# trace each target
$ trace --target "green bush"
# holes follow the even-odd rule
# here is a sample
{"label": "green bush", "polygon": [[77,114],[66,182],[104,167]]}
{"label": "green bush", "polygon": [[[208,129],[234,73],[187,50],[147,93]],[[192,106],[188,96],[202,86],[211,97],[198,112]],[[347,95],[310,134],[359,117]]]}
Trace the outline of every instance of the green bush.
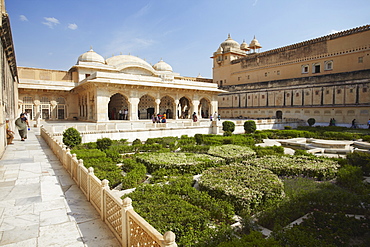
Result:
{"label": "green bush", "polygon": [[255,121],[251,120],[248,120],[244,122],[244,127],[245,133],[254,133],[256,130],[257,129]]}
{"label": "green bush", "polygon": [[281,246],[278,241],[277,241],[272,238],[265,238],[261,232],[253,231],[250,234],[246,235],[244,235],[240,238],[234,238],[234,239],[230,241],[226,241],[216,246],[217,247],[257,247],[255,246],[262,247],[281,247]]}
{"label": "green bush", "polygon": [[211,146],[195,145],[186,145],[182,146],[179,147],[181,147],[181,151],[183,152],[192,153],[207,153],[210,147]]}
{"label": "green bush", "polygon": [[313,118],[309,118],[307,121],[307,122],[311,128],[316,122],[317,121]]}
{"label": "green bush", "polygon": [[145,165],[139,163],[132,159],[128,158],[129,159],[124,159],[122,162],[122,168],[126,173],[122,181],[122,189],[126,189],[133,188],[137,187],[140,184],[146,179],[146,175],[147,171]]}
{"label": "green bush", "polygon": [[284,126],[284,129],[287,130],[291,130],[293,128],[290,126]]}
{"label": "green bush", "polygon": [[369,153],[359,152],[354,152],[350,154],[347,154],[347,159],[349,164],[354,166],[358,166],[361,167],[362,171],[363,171],[364,175],[370,175],[370,155]]}
{"label": "green bush", "polygon": [[235,129],[235,123],[231,121],[224,121],[222,124],[223,127],[222,128],[223,131],[226,132],[230,132],[232,133]]}
{"label": "green bush", "polygon": [[109,138],[104,138],[100,139],[97,139],[96,144],[97,144],[97,148],[103,151],[107,149],[112,145],[113,141]]}
{"label": "green bush", "polygon": [[71,153],[75,153],[77,157],[77,159],[83,159],[84,161],[88,159],[93,159],[104,158],[106,157],[106,153],[98,149],[83,149],[79,150],[72,150]]}
{"label": "green bush", "polygon": [[63,140],[62,140],[64,144],[70,148],[72,148],[80,144],[81,144],[82,139],[80,133],[74,128],[73,127],[66,129],[63,133]]}
{"label": "green bush", "polygon": [[207,153],[211,155],[223,158],[229,162],[234,161],[245,159],[245,158],[254,156],[256,154],[255,153],[252,148],[246,146],[242,146],[230,144],[226,145],[218,146],[212,146],[210,147],[208,152]]}
{"label": "green bush", "polygon": [[348,165],[339,169],[336,180],[338,184],[339,185],[349,189],[349,190],[353,191],[360,192],[364,189],[364,185],[362,181],[363,179],[363,173],[360,167],[356,166]]}
{"label": "green bush", "polygon": [[249,213],[259,208],[263,205],[269,203],[279,200],[284,197],[283,184],[279,178],[269,170],[247,165],[235,164],[211,168],[210,168],[203,172],[199,182],[199,187],[201,191],[206,191],[215,198],[225,200],[231,203],[239,213],[244,211]]}
{"label": "green bush", "polygon": [[202,145],[204,140],[203,135],[201,134],[195,134],[194,137],[197,145]]}
{"label": "green bush", "polygon": [[257,146],[253,146],[252,148],[255,152],[257,157],[260,157],[272,155],[279,156],[284,155],[284,148],[281,146],[269,146],[265,147]]}
{"label": "green bush", "polygon": [[106,157],[111,158],[113,162],[118,163],[119,163],[121,159],[121,155],[117,152],[112,150],[107,149],[103,151],[106,153]]}
{"label": "green bush", "polygon": [[142,141],[141,140],[137,138],[138,139],[135,139],[132,143],[132,145],[142,145]]}
{"label": "green bush", "polygon": [[[213,198],[206,193],[197,190],[191,186],[191,178],[177,178],[176,180],[172,180],[167,184],[144,185],[140,186],[133,192],[125,196],[130,197],[136,212],[142,216],[151,225],[160,232],[173,231],[176,235],[176,243],[180,246],[195,246],[193,244],[209,240],[219,232],[225,233],[223,226],[231,224],[234,213],[233,206],[227,203]],[[226,228],[232,230],[228,227]]]}
{"label": "green bush", "polygon": [[312,157],[300,156],[266,156],[264,157],[246,161],[242,162],[248,165],[253,165],[260,168],[268,169],[272,171],[279,176],[305,176],[313,178],[320,180],[324,180],[331,179],[335,177],[339,167],[338,163],[334,161],[329,159]]}
{"label": "green bush", "polygon": [[232,132],[230,131],[225,131],[223,134],[223,136],[229,137],[227,136],[232,136]]}

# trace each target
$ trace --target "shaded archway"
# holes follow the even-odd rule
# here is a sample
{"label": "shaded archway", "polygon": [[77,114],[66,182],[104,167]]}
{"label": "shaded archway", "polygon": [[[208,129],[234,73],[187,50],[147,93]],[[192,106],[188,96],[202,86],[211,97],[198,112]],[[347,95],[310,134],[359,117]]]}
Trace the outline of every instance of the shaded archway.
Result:
{"label": "shaded archway", "polygon": [[66,102],[65,98],[61,97],[58,97],[56,101],[57,102],[57,106],[56,115],[57,119],[65,119],[66,113]]}
{"label": "shaded archway", "polygon": [[159,111],[161,114],[166,113],[167,120],[168,119],[175,119],[174,108],[174,100],[172,97],[168,96],[164,96],[163,98],[162,96],[159,106]]}
{"label": "shaded archway", "polygon": [[126,97],[119,93],[117,93],[110,97],[110,100],[108,104],[108,116],[109,120],[129,120],[127,112],[128,110],[128,101]]}
{"label": "shaded archway", "polygon": [[211,113],[211,104],[209,100],[205,98],[202,98],[200,101],[199,107],[198,111],[202,118],[208,118]]}
{"label": "shaded archway", "polygon": [[193,114],[190,113],[191,109],[191,103],[189,99],[185,97],[181,97],[179,101],[179,105],[178,109],[179,109],[178,115],[179,113],[178,117],[184,119],[191,118],[189,117]]}
{"label": "shaded archway", "polygon": [[276,111],[276,118],[278,119],[282,119],[282,111],[278,110],[280,111]]}
{"label": "shaded archway", "polygon": [[140,101],[138,105],[138,118],[141,119],[151,119],[151,117],[155,110],[155,98],[151,96],[146,94],[147,95],[143,95],[140,99]]}

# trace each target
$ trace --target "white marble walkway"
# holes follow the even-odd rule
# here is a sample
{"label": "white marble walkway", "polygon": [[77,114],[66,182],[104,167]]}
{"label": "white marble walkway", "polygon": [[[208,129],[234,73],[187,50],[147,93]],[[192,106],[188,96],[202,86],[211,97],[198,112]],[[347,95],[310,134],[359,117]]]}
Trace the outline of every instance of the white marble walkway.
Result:
{"label": "white marble walkway", "polygon": [[44,247],[59,246],[86,246],[90,247],[111,246],[121,246],[117,240],[88,201],[41,137],[31,130],[26,141],[22,142],[17,134],[13,145],[9,145],[0,161],[0,246]]}

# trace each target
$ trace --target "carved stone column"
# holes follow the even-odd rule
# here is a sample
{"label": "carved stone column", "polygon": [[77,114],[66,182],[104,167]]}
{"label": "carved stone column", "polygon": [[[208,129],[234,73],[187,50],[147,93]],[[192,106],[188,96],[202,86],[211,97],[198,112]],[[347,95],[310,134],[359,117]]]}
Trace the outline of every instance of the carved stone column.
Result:
{"label": "carved stone column", "polygon": [[57,119],[57,111],[56,113],[57,107],[57,102],[55,100],[51,100],[53,101],[50,101],[50,107],[51,105],[50,114],[50,119],[53,120]]}
{"label": "carved stone column", "polygon": [[129,110],[128,114],[129,116],[129,120],[138,120],[138,105],[140,101],[140,99],[138,98],[131,98],[127,101],[129,101]]}
{"label": "carved stone column", "polygon": [[155,98],[155,114],[158,114],[159,112],[160,107],[159,109],[159,107],[161,100],[157,98],[156,100]]}
{"label": "carved stone column", "polygon": [[177,98],[175,101],[174,99],[175,108],[175,112],[174,110],[175,116],[175,120],[176,120],[178,119],[180,114],[181,114],[179,107],[179,101]]}

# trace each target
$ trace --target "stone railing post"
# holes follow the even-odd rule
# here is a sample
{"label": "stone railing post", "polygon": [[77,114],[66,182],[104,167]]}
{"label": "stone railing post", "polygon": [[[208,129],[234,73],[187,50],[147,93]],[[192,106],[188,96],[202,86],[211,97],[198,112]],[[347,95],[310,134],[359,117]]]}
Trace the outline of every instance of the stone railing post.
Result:
{"label": "stone railing post", "polygon": [[106,205],[105,190],[109,190],[109,181],[107,179],[103,179],[101,183],[101,218],[104,222],[105,221],[106,215]]}
{"label": "stone railing post", "polygon": [[176,237],[174,233],[171,231],[166,232],[163,236],[163,247],[177,247],[177,245],[175,241]]}
{"label": "stone railing post", "polygon": [[127,197],[123,199],[122,216],[122,247],[126,247],[130,246],[130,225],[127,213],[128,210],[133,209],[132,204],[132,199],[128,197]]}
{"label": "stone railing post", "polygon": [[90,201],[91,189],[91,178],[94,174],[94,169],[93,167],[89,167],[88,170],[87,188],[87,200]]}
{"label": "stone railing post", "polygon": [[83,162],[83,160],[81,159],[78,160],[77,171],[77,176],[76,181],[77,179],[77,184],[80,188],[81,186],[81,170],[84,165]]}

